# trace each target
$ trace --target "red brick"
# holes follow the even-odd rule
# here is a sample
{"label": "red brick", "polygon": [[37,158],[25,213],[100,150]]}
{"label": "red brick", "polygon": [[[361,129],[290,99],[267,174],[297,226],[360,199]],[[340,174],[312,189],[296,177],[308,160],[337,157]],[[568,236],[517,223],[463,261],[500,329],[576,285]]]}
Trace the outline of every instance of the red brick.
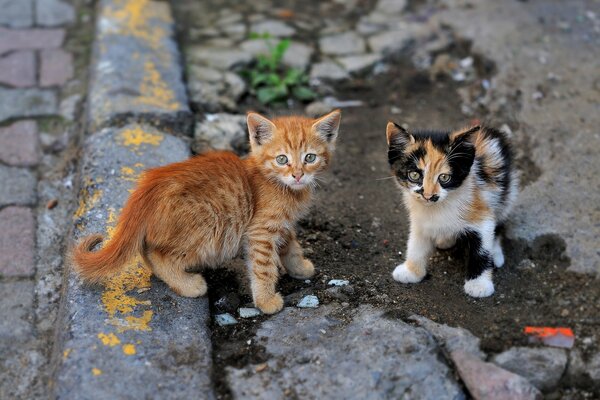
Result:
{"label": "red brick", "polygon": [[35,67],[35,54],[31,51],[24,51],[12,53],[4,57],[0,58],[0,83],[6,84],[15,87],[30,87],[35,85],[35,76],[36,72]]}
{"label": "red brick", "polygon": [[40,85],[43,87],[65,84],[73,75],[73,60],[71,54],[61,49],[56,49],[54,50],[45,50],[41,52],[40,79]]}
{"label": "red brick", "polygon": [[30,208],[10,206],[0,210],[0,275],[7,277],[32,276],[35,271],[34,263],[35,241],[35,221],[33,213]]}
{"label": "red brick", "polygon": [[0,129],[0,160],[6,164],[14,166],[34,166],[38,164],[39,160],[39,146],[37,124],[33,121],[20,121],[8,126]]}
{"label": "red brick", "polygon": [[65,29],[12,29],[0,28],[0,55],[10,51],[17,50],[47,49],[58,48],[62,45],[65,37]]}

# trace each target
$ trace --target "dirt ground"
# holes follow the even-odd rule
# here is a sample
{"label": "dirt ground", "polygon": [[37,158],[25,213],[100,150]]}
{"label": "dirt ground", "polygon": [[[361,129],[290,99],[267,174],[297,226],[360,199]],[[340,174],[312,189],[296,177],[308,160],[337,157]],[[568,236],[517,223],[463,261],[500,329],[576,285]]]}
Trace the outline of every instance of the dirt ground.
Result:
{"label": "dirt ground", "polygon": [[[408,60],[397,60],[387,72],[334,86],[336,98],[343,100],[362,100],[363,106],[343,110],[341,131],[332,168],[321,185],[311,213],[299,223],[298,234],[307,256],[314,262],[318,274],[309,281],[298,281],[286,276],[281,279],[280,290],[290,305],[306,294],[317,294],[321,304],[335,302],[350,308],[363,304],[371,304],[388,311],[390,318],[404,318],[417,313],[438,322],[467,328],[482,340],[482,350],[493,354],[515,346],[532,344],[523,333],[524,326],[559,326],[573,328],[578,341],[585,340],[584,355],[598,352],[600,280],[567,271],[572,261],[565,255],[566,243],[559,235],[542,234],[531,243],[502,236],[506,265],[494,273],[495,295],[484,299],[474,299],[464,294],[465,256],[459,247],[448,251],[437,251],[431,259],[428,274],[423,282],[413,285],[401,284],[394,281],[391,274],[395,266],[404,260],[409,227],[400,192],[390,178],[387,162],[385,128],[387,120],[408,124],[414,128],[450,129],[470,124],[460,109],[459,84],[449,79],[431,80],[429,74],[418,70]],[[240,366],[265,361],[268,355],[251,341],[259,324],[268,317],[262,316],[251,320],[240,320],[237,325],[223,327],[213,324],[213,336],[216,386],[221,398],[229,397],[222,370],[227,366]],[[207,272],[212,312],[235,312],[238,305],[252,304],[247,289],[239,274],[220,270]],[[524,137],[515,145],[519,151],[516,164],[522,174],[522,185],[530,185],[540,174],[540,170],[528,156],[530,138]],[[246,97],[240,111],[255,110],[272,116],[303,112],[303,106],[265,108]],[[498,125],[505,123],[515,124],[510,115],[489,115],[482,111],[477,118]],[[327,283],[331,279],[348,279],[351,286],[333,293]],[[473,54],[481,74],[494,74],[494,67]],[[459,45],[452,50],[463,58],[468,47]],[[553,395],[558,397],[573,390],[563,387]],[[410,2],[411,8],[419,2]]]}
{"label": "dirt ground", "polygon": [[[427,76],[408,65],[397,65],[393,70],[372,80],[353,82],[339,88],[339,99],[361,99],[366,106],[344,110],[339,142],[332,168],[320,190],[311,212],[299,225],[299,237],[309,257],[315,264],[319,273],[308,283],[284,276],[279,287],[291,303],[305,294],[316,294],[322,303],[347,302],[351,307],[370,303],[388,310],[391,318],[404,318],[417,313],[438,322],[467,328],[482,340],[482,349],[493,354],[514,346],[531,344],[523,333],[524,326],[563,326],[572,328],[579,338],[596,338],[600,321],[596,306],[600,301],[600,282],[588,276],[567,272],[570,260],[564,256],[565,244],[559,236],[547,235],[539,237],[532,246],[503,237],[503,245],[507,260],[505,266],[495,272],[496,293],[490,298],[474,299],[464,294],[465,257],[459,246],[449,251],[439,251],[432,257],[428,274],[423,282],[415,285],[399,284],[392,279],[391,272],[396,265],[403,261],[409,226],[399,192],[389,177],[386,155],[385,122],[390,119],[417,127],[452,128],[467,123],[459,111],[453,82],[430,82]],[[217,372],[227,365],[239,366],[264,361],[265,355],[260,349],[248,344],[258,324],[254,321],[243,321],[237,325],[229,327],[213,326],[213,339]],[[235,286],[235,275],[213,272],[208,276],[212,308],[220,298],[236,298],[238,293],[247,292],[244,284]],[[350,280],[352,287],[338,295],[329,295],[327,281],[334,278]],[[401,115],[390,114],[390,106],[401,103]],[[241,297],[241,303],[251,302],[251,298],[246,294]],[[519,166],[531,164],[530,160],[518,160]]]}

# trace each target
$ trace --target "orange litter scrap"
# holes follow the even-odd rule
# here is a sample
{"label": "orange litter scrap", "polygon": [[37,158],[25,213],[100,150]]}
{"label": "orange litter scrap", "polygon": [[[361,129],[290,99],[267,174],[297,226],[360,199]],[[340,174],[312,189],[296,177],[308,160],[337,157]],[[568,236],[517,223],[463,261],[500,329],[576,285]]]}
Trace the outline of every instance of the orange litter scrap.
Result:
{"label": "orange litter scrap", "polygon": [[570,348],[574,346],[575,337],[571,328],[563,327],[538,327],[528,326],[524,328],[524,333],[531,336],[537,340],[541,340],[546,345],[555,347]]}

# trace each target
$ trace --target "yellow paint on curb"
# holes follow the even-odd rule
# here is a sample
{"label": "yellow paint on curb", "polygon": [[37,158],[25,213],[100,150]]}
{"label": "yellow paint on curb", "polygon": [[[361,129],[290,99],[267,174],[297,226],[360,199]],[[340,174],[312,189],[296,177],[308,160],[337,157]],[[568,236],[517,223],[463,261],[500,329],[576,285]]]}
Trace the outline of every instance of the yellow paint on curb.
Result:
{"label": "yellow paint on curb", "polygon": [[136,127],[122,131],[121,135],[122,144],[126,147],[130,148],[135,151],[139,151],[140,146],[145,144],[153,146],[158,146],[164,139],[163,135],[146,132],[140,127],[136,125]]}
{"label": "yellow paint on curb", "polygon": [[121,343],[119,338],[115,335],[112,333],[106,334],[102,333],[98,333],[98,337],[102,342],[105,346],[113,347]]}
{"label": "yellow paint on curb", "polygon": [[140,95],[136,100],[136,102],[164,109],[169,110],[176,110],[179,108],[179,104],[173,92],[162,78],[160,73],[152,61],[146,61],[144,65],[144,76],[140,86]]}
{"label": "yellow paint on curb", "polygon": [[92,368],[92,373],[94,376],[98,376],[102,374],[103,373],[102,370],[101,370],[97,368]]}
{"label": "yellow paint on curb", "polygon": [[118,33],[135,37],[142,41],[155,50],[159,50],[162,44],[161,39],[167,36],[165,31],[159,26],[150,23],[150,20],[161,20],[170,23],[172,19],[168,5],[158,2],[151,2],[148,0],[120,0],[115,3],[115,7],[106,10],[106,17],[114,20]]}
{"label": "yellow paint on curb", "polygon": [[127,355],[135,355],[136,353],[136,349],[134,344],[124,344],[122,348],[124,354]]}

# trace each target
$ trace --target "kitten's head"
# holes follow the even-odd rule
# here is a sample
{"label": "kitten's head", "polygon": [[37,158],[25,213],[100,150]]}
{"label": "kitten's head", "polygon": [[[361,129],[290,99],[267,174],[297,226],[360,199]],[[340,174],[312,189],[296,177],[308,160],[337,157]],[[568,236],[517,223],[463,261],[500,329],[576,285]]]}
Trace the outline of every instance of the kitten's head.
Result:
{"label": "kitten's head", "polygon": [[249,113],[247,117],[252,157],[257,160],[263,171],[268,177],[277,181],[294,190],[298,190],[316,185],[316,178],[328,165],[334,148],[338,133],[341,115],[340,110],[336,110],[316,120],[303,117],[292,116],[273,119],[272,121],[256,113]]}
{"label": "kitten's head", "polygon": [[469,174],[475,157],[475,149],[472,136],[480,130],[479,126],[452,132],[433,132],[429,131],[411,132],[392,122],[388,122],[386,131],[389,148],[388,153],[388,161],[399,185],[424,204],[430,205],[441,202],[454,190],[460,187]]}

